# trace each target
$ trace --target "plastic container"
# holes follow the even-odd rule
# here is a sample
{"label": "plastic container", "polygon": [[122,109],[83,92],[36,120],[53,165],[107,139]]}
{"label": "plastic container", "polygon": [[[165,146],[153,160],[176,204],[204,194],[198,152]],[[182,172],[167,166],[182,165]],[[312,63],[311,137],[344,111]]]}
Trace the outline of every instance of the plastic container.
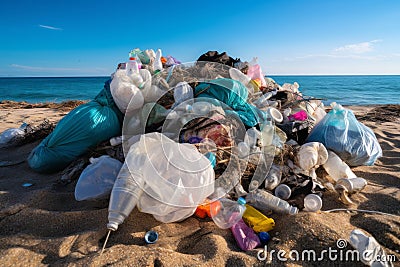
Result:
{"label": "plastic container", "polygon": [[360,191],[364,189],[367,184],[367,182],[364,178],[360,178],[358,177],[356,178],[345,178],[339,179],[336,183],[335,188],[336,190],[340,189],[344,189],[345,190],[349,193],[355,193]]}
{"label": "plastic container", "polygon": [[275,196],[280,198],[281,199],[285,200],[289,199],[291,195],[291,191],[290,187],[285,184],[281,184],[276,187],[274,192]]}
{"label": "plastic container", "polygon": [[322,207],[322,200],[318,195],[314,194],[308,194],[304,199],[304,209],[305,211],[314,212],[319,211]]}
{"label": "plastic container", "polygon": [[254,233],[253,229],[247,226],[245,222],[241,219],[238,222],[231,227],[231,230],[238,245],[243,251],[247,251],[255,248],[261,245],[261,242],[258,236]]}
{"label": "plastic container", "polygon": [[218,227],[223,229],[227,229],[231,227],[237,223],[241,219],[244,212],[246,208],[246,202],[244,198],[240,197],[237,201],[233,201],[229,199],[223,198],[219,199],[219,203],[220,207],[219,211],[213,208],[215,204],[213,202],[210,207],[210,213],[213,220]]}
{"label": "plastic container", "polygon": [[269,212],[271,210],[278,213],[285,214],[293,215],[298,213],[298,208],[290,205],[289,203],[263,190],[258,189],[252,192],[251,192],[246,196],[246,200],[248,203],[261,211]]}
{"label": "plastic container", "polygon": [[342,178],[355,178],[357,177],[352,171],[348,165],[337,156],[334,152],[330,151],[328,151],[328,159],[323,166],[331,178],[335,181],[337,181]]}
{"label": "plastic container", "polygon": [[131,174],[126,163],[122,167],[114,184],[111,194],[108,211],[108,222],[107,227],[109,230],[116,231],[118,227],[129,215],[135,207],[143,191]]}
{"label": "plastic container", "polygon": [[246,209],[244,213],[242,218],[244,222],[248,225],[256,232],[267,232],[273,229],[275,225],[274,219],[270,218],[269,218],[253,207],[247,204],[246,205]]}
{"label": "plastic container", "polygon": [[256,107],[261,109],[262,108],[269,106],[269,102],[268,99],[270,99],[273,95],[273,93],[271,92],[269,92],[262,95],[253,103]]}

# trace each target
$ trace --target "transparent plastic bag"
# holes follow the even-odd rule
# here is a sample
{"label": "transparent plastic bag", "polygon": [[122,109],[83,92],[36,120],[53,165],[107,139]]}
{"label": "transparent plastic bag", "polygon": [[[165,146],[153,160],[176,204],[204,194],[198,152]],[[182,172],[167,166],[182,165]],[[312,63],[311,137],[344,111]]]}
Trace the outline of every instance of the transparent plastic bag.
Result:
{"label": "transparent plastic bag", "polygon": [[81,174],[76,185],[75,190],[75,198],[77,201],[88,200],[100,199],[108,196],[112,189],[116,178],[122,166],[121,162],[108,156],[102,156],[98,158],[91,158],[90,160],[91,164],[86,167]]}
{"label": "transparent plastic bag", "polygon": [[306,141],[309,142],[319,142],[325,145],[326,148],[333,151],[344,161],[351,166],[369,165],[373,165],[377,158],[382,157],[382,150],[378,141],[372,130],[358,121],[352,111],[344,108],[340,105],[336,104],[330,112],[313,128]]}
{"label": "transparent plastic bag", "polygon": [[138,205],[139,210],[148,213],[153,214],[156,219],[163,222],[170,222],[182,220],[192,215],[195,211],[197,206],[203,202],[214,190],[214,186],[215,174],[210,161],[197,150],[193,145],[177,143],[164,135],[159,133],[150,133],[141,136],[140,141],[132,146],[129,154],[134,153],[132,157],[127,157],[126,163],[130,169],[131,161],[138,157],[147,157],[140,169],[130,170],[141,173],[142,177],[145,182],[142,189],[144,193],[139,200]]}

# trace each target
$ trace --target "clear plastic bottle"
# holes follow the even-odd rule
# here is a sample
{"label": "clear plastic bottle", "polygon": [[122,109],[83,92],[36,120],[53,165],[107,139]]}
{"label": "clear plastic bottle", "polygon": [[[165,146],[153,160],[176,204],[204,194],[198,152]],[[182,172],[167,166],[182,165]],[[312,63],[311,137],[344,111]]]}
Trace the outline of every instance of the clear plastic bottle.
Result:
{"label": "clear plastic bottle", "polygon": [[255,233],[252,228],[246,225],[246,224],[241,218],[238,222],[231,227],[231,230],[238,245],[243,251],[247,251],[255,248],[261,245],[261,242],[259,238]]}
{"label": "clear plastic bottle", "polygon": [[298,208],[290,205],[289,203],[263,190],[258,189],[246,195],[246,201],[253,206],[258,209],[262,211],[273,211],[278,213],[287,214],[293,215],[298,213]]}
{"label": "clear plastic bottle", "polygon": [[143,191],[134,178],[128,168],[126,162],[122,167],[114,184],[111,194],[108,211],[108,222],[107,227],[109,230],[116,231],[118,227],[129,215],[135,207]]}
{"label": "clear plastic bottle", "polygon": [[226,229],[230,228],[234,225],[241,219],[244,212],[246,208],[245,203],[246,205],[246,200],[241,197],[236,201],[234,201],[226,198],[222,198],[218,200],[220,206],[219,210],[213,208],[214,203],[211,203],[211,207],[210,211],[212,219],[219,228]]}

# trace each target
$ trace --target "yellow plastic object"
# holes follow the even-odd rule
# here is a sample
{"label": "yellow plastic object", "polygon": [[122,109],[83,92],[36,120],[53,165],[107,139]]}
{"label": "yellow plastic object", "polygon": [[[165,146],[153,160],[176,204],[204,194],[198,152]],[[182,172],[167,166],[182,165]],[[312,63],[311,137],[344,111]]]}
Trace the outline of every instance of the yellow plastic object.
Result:
{"label": "yellow plastic object", "polygon": [[253,207],[247,204],[246,205],[246,209],[242,217],[246,224],[250,226],[255,232],[268,232],[274,228],[275,224],[274,220],[271,218],[269,218]]}

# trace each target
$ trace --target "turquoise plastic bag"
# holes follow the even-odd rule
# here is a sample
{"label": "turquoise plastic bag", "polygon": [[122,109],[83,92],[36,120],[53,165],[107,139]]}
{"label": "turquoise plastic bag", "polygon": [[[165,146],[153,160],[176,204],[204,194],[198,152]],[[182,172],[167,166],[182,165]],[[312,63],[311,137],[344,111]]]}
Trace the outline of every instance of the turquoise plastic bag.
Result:
{"label": "turquoise plastic bag", "polygon": [[233,109],[237,114],[245,125],[252,127],[263,120],[260,116],[259,110],[254,106],[248,103],[247,104],[248,93],[248,89],[241,83],[235,80],[224,78],[220,78],[207,82],[203,82],[198,85],[195,89],[195,93],[196,97],[214,98],[224,103]]}
{"label": "turquoise plastic bag", "polygon": [[96,145],[101,142],[109,139],[112,137],[121,135],[121,125],[123,115],[116,106],[111,96],[109,86],[111,81],[107,81],[102,91],[96,96],[94,100],[79,106],[66,115],[57,125],[53,132],[49,135],[35,148],[32,151],[28,158],[29,166],[36,171],[49,173],[59,171],[67,167],[70,163]]}
{"label": "turquoise plastic bag", "polygon": [[330,112],[316,125],[314,127],[307,138],[306,142],[320,142],[328,149],[334,152],[344,161],[350,166],[373,165],[378,158],[382,156],[382,150],[376,137],[372,130],[358,121],[352,111],[344,108],[340,105],[336,104]]}

